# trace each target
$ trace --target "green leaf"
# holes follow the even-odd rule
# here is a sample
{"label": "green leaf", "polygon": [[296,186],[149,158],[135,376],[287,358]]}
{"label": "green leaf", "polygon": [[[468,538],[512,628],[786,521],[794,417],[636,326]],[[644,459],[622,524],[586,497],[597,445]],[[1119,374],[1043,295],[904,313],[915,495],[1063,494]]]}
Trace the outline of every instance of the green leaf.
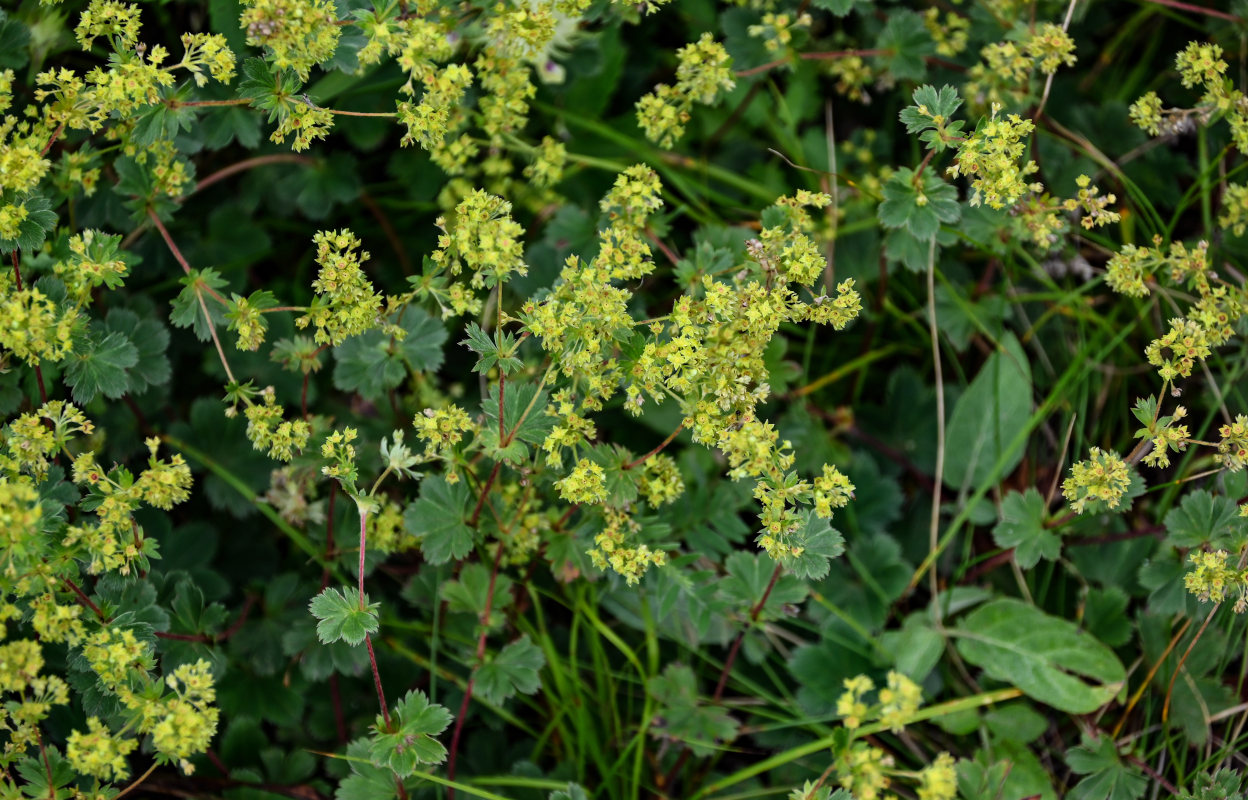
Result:
{"label": "green leaf", "polygon": [[447,609],[452,613],[467,613],[480,620],[488,604],[491,609],[491,617],[486,626],[492,628],[503,621],[503,613],[511,599],[512,580],[504,574],[495,575],[491,601],[491,588],[490,569],[485,565],[478,563],[466,564],[461,570],[458,580],[448,582],[442,585],[441,596],[447,603]]}
{"label": "green leaf", "polygon": [[465,330],[468,338],[464,339],[460,343],[479,356],[477,363],[473,366],[473,371],[484,374],[498,361],[498,347],[493,340],[476,322],[468,324]]}
{"label": "green leaf", "polygon": [[[737,550],[724,561],[726,574],[718,583],[718,589],[721,599],[730,604],[740,613],[749,614],[766,593],[776,563],[762,554]],[[808,589],[807,585],[791,575],[784,574],[779,577],[759,615],[760,620],[779,616],[784,605],[798,603],[805,599]]]}
{"label": "green leaf", "polygon": [[11,17],[4,11],[0,9],[0,69],[10,68],[18,69],[26,65],[29,59],[28,46],[31,38],[27,26],[19,20]]}
{"label": "green leaf", "polygon": [[1098,738],[1085,738],[1082,744],[1067,751],[1066,760],[1072,771],[1085,776],[1070,792],[1068,796],[1072,800],[1136,800],[1143,796],[1148,787],[1148,781],[1139,769],[1120,760],[1112,736],[1102,736]]}
{"label": "green leaf", "polygon": [[1171,510],[1164,519],[1167,534],[1166,543],[1181,548],[1194,548],[1209,544],[1217,548],[1228,547],[1228,539],[1233,532],[1242,534],[1243,526],[1238,515],[1238,508],[1233,500],[1222,495],[1214,495],[1202,488],[1186,494],[1178,508]]}
{"label": "green leaf", "polygon": [[962,103],[955,88],[946,84],[938,91],[932,85],[924,85],[915,89],[912,96],[913,104],[900,112],[899,117],[906,126],[907,133],[913,134],[937,127],[933,117],[942,117],[947,123]]}
{"label": "green leaf", "polygon": [[925,57],[933,52],[934,44],[921,16],[913,11],[893,10],[888,15],[888,20],[878,38],[875,48],[885,52],[880,58],[886,69],[898,81],[921,81],[926,73]]}
{"label": "green leaf", "polygon": [[990,677],[1015,686],[1034,699],[1071,714],[1092,713],[1112,699],[1125,679],[1125,670],[1112,651],[1068,621],[1050,616],[1022,601],[1002,598],[978,608],[961,621],[954,632],[959,653],[969,662],[984,669]]}
{"label": "green leaf", "polygon": [[1131,638],[1133,629],[1132,618],[1128,613],[1130,599],[1126,592],[1117,586],[1106,586],[1089,590],[1086,598],[1083,619],[1087,630],[1099,640],[1111,647],[1119,647],[1126,644]]}
{"label": "green leaf", "polygon": [[799,555],[783,555],[781,561],[796,577],[806,580],[820,580],[828,574],[831,560],[840,556],[844,551],[844,540],[841,534],[832,528],[829,522],[818,517],[813,511],[806,511],[805,525],[792,535],[793,545],[801,550]]}
{"label": "green leaf", "polygon": [[310,601],[309,610],[318,620],[317,635],[323,645],[342,640],[354,646],[363,642],[367,635],[375,632],[380,628],[377,613],[380,603],[369,603],[366,594],[362,603],[358,588],[345,587],[341,590],[327,588]]}
{"label": "green leaf", "polygon": [[213,267],[200,270],[193,270],[178,281],[184,286],[172,303],[170,318],[171,323],[178,328],[191,328],[195,336],[203,343],[211,339],[211,329],[204,315],[197,292],[204,292],[204,304],[215,325],[225,324],[225,310],[219,302],[208,296],[208,290],[218,291],[228,284]]}
{"label": "green leaf", "polygon": [[[555,426],[555,419],[544,412],[549,398],[534,382],[518,383],[509,381],[506,386],[503,405],[504,425],[508,434],[514,439],[534,445],[541,445]],[[497,436],[498,420],[498,385],[492,385],[482,405],[482,411],[486,419],[485,430],[493,430]],[[523,422],[519,421],[524,414]]]}
{"label": "green leaf", "polygon": [[585,789],[580,784],[569,782],[564,790],[560,790],[552,791],[548,797],[548,800],[591,800]]}
{"label": "green leaf", "polygon": [[1045,527],[1046,508],[1043,498],[1037,489],[1031,488],[1024,493],[1012,492],[1002,500],[1000,521],[993,530],[994,541],[1002,548],[1015,548],[1014,556],[1019,566],[1029,570],[1042,558],[1053,562],[1061,555],[1061,539],[1057,533]]}
{"label": "green leaf", "polygon": [[335,800],[390,800],[397,797],[397,784],[393,773],[388,767],[374,764],[372,759],[373,743],[366,739],[359,739],[349,743],[346,754],[351,773],[340,782],[334,794]]}
{"label": "green leaf", "polygon": [[143,147],[150,147],[158,141],[171,141],[182,131],[190,131],[196,119],[195,110],[179,105],[177,101],[190,99],[185,93],[174,93],[163,101],[145,107],[137,114],[132,134],[134,142]]}
{"label": "green leaf", "polygon": [[399,342],[399,352],[413,371],[436,371],[442,364],[444,359],[443,346],[448,337],[448,332],[441,321],[420,308],[406,308],[399,323],[407,335]]}
{"label": "green leaf", "polygon": [[0,193],[0,207],[12,205],[23,207],[28,215],[18,223],[18,233],[15,239],[0,238],[0,252],[8,253],[19,249],[28,253],[32,253],[42,247],[48,233],[54,229],[58,219],[49,200],[41,195],[18,193],[12,190]]}
{"label": "green leaf", "polygon": [[23,794],[31,798],[68,798],[77,794],[70,786],[77,776],[77,772],[56,747],[49,744],[40,748],[32,755],[27,756],[18,761],[16,768],[25,783],[20,787]]}
{"label": "green leaf", "polygon": [[1032,408],[1032,384],[1028,358],[1012,333],[1007,332],[1000,341],[1003,349],[990,357],[955,405],[947,427],[947,445],[944,481],[951,487],[962,490],[985,485],[1012,471],[1022,459],[1023,443],[1010,449],[1010,444],[1026,427]]}
{"label": "green leaf", "polygon": [[120,397],[128,392],[131,385],[128,370],[138,363],[139,351],[128,337],[118,332],[105,333],[97,328],[82,338],[67,362],[65,381],[71,388],[76,403],[87,404],[99,395],[113,400]]}
{"label": "green leaf", "polygon": [[941,223],[955,224],[960,217],[960,208],[955,187],[944,181],[932,169],[925,170],[920,177],[910,168],[900,168],[884,185],[882,191],[884,199],[878,209],[878,218],[883,225],[890,228],[905,227],[914,238],[922,242],[930,242],[940,230]]}
{"label": "green leaf", "polygon": [[388,391],[399,386],[407,374],[407,369],[400,359],[395,356],[390,338],[376,330],[370,330],[348,339],[333,349],[335,364],[332,377],[334,386],[342,391],[353,392],[368,400],[377,400],[385,396]]}
{"label": "green leaf", "polygon": [[417,689],[408,692],[395,707],[393,716],[396,723],[394,730],[386,730],[382,719],[379,715],[369,754],[373,764],[389,768],[402,778],[411,775],[419,765],[442,763],[448,754],[444,746],[434,738],[445,730],[453,719],[446,707],[430,703],[426,695]]}
{"label": "green leaf", "polygon": [[843,17],[849,14],[854,8],[858,4],[864,0],[815,0],[812,4],[816,7],[827,11],[838,17]]}
{"label": "green leaf", "polygon": [[664,734],[688,746],[695,756],[705,757],[714,752],[716,741],[730,741],[736,737],[740,725],[721,706],[700,704],[696,677],[691,667],[671,663],[662,674],[648,679],[647,689],[661,705],[658,716],[662,717]]}
{"label": "green leaf", "polygon": [[546,665],[545,657],[541,649],[532,643],[527,634],[507,645],[495,656],[479,667],[476,680],[477,689],[487,702],[497,705],[518,693],[533,694],[541,687],[538,671]]}
{"label": "green leaf", "polygon": [[167,384],[171,376],[171,364],[166,353],[170,339],[168,330],[161,322],[152,318],[140,318],[135,312],[125,309],[110,310],[105,322],[105,330],[125,336],[135,346],[137,361],[128,372],[130,383],[129,394],[139,395],[151,387]]}
{"label": "green leaf", "polygon": [[408,506],[404,513],[404,523],[409,533],[421,539],[421,549],[426,559],[434,565],[464,558],[472,550],[475,534],[466,522],[468,511],[468,490],[462,481],[450,485],[443,476],[427,478],[422,485],[420,499]]}

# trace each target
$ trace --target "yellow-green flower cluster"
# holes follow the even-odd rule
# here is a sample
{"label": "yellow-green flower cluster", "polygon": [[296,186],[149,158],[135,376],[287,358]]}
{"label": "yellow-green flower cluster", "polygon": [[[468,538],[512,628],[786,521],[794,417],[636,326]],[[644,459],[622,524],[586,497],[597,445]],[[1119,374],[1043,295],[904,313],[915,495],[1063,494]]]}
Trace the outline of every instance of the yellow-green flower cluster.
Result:
{"label": "yellow-green flower cluster", "polygon": [[94,425],[77,407],[62,401],[49,401],[34,412],[23,414],[11,423],[3,436],[6,452],[0,459],[0,468],[9,473],[26,472],[40,482],[46,477],[50,458],[64,451],[71,437],[79,434],[90,435],[94,430]]}
{"label": "yellow-green flower cluster", "polygon": [[80,319],[74,308],[62,308],[39,289],[29,287],[17,291],[8,280],[0,280],[0,346],[34,367],[43,361],[58,362],[70,354],[73,348],[73,332]]}
{"label": "yellow-green flower cluster", "polygon": [[452,128],[451,121],[462,101],[464,94],[472,80],[472,73],[466,65],[452,64],[439,71],[429,71],[422,79],[424,89],[420,102],[400,101],[397,107],[398,119],[407,129],[400,143],[405,146],[415,143],[428,150],[442,143],[443,139]]}
{"label": "yellow-green flower cluster", "polygon": [[54,272],[65,285],[69,297],[80,307],[88,303],[92,290],[101,286],[118,288],[128,273],[128,266],[120,256],[119,249],[121,237],[94,230],[86,230],[69,238],[70,258],[58,262],[54,265]]}
{"label": "yellow-green flower cluster", "polygon": [[837,760],[836,769],[840,785],[851,793],[854,800],[880,800],[886,796],[884,793],[892,783],[887,773],[893,766],[893,759],[881,749],[863,742],[854,742],[848,751]]}
{"label": "yellow-green flower cluster", "polygon": [[589,504],[600,502],[606,498],[605,474],[602,467],[586,458],[582,458],[565,477],[557,481],[555,485],[561,497],[570,503]]}
{"label": "yellow-green flower cluster", "polygon": [[1176,64],[1182,84],[1186,89],[1198,86],[1207,86],[1220,82],[1228,67],[1227,63],[1222,58],[1223,52],[1220,46],[1210,43],[1190,42],[1187,47],[1176,56]]}
{"label": "yellow-green flower cluster", "polygon": [[1136,436],[1148,435],[1151,442],[1151,450],[1143,459],[1144,463],[1155,468],[1167,468],[1170,464],[1170,451],[1184,452],[1191,437],[1186,425],[1174,424],[1186,416],[1187,410],[1182,406],[1176,406],[1168,424],[1154,424]]}
{"label": "yellow-green flower cluster", "polygon": [[865,701],[865,695],[875,689],[874,682],[864,674],[844,679],[843,686],[845,691],[839,696],[836,706],[836,714],[842,718],[842,723],[846,728],[853,730],[861,726],[868,715],[870,708]]}
{"label": "yellow-green flower cluster", "polygon": [[1065,210],[1081,212],[1081,224],[1086,230],[1118,222],[1121,218],[1119,213],[1107,210],[1107,206],[1116,202],[1116,196],[1112,193],[1101,196],[1098,187],[1091,184],[1091,179],[1086,175],[1080,175],[1076,180],[1078,191],[1076,198],[1067,199],[1064,203]]}
{"label": "yellow-green flower cluster", "polygon": [[403,518],[403,508],[396,502],[387,499],[378,509],[368,516],[368,547],[383,553],[401,552],[413,549],[419,545],[419,540],[407,531]]}
{"label": "yellow-green flower cluster", "polygon": [[964,51],[968,45],[969,19],[951,11],[945,13],[942,24],[940,9],[932,6],[924,12],[924,23],[935,44],[937,54],[947,58],[952,58]]}
{"label": "yellow-green flower cluster", "polygon": [[1030,78],[1036,62],[1015,41],[1003,41],[985,46],[980,52],[981,60],[968,71],[968,80],[963,91],[969,105],[976,109],[985,109],[1008,105],[1015,108],[1026,98],[1030,87]]}
{"label": "yellow-green flower cluster", "polygon": [[1151,342],[1144,351],[1148,362],[1158,369],[1158,373],[1164,381],[1172,381],[1180,377],[1189,377],[1197,362],[1202,362],[1211,352],[1210,342],[1204,329],[1193,320],[1179,318],[1170,320],[1170,330],[1162,337]]}
{"label": "yellow-green flower cluster", "polygon": [[139,10],[137,6],[116,0],[91,0],[86,10],[82,12],[74,32],[77,40],[83,50],[91,50],[97,37],[105,37],[116,43],[118,50],[133,50],[137,42],[140,29]]}
{"label": "yellow-green flower cluster", "polygon": [[12,69],[0,70],[0,113],[8,110],[12,102],[12,92],[14,76]]}
{"label": "yellow-green flower cluster", "polygon": [[636,105],[638,123],[648,139],[666,149],[671,148],[682,135],[694,101],[708,106],[714,103],[721,92],[731,91],[735,85],[731,56],[709,33],[702,35],[698,42],[687,45],[678,51],[677,85],[658,84],[652,93],[643,96]]}
{"label": "yellow-green flower cluster", "polygon": [[285,142],[287,137],[292,137],[291,149],[296,152],[308,149],[313,141],[326,138],[333,126],[333,115],[330,110],[317,106],[305,97],[291,98],[281,106],[278,115],[278,125],[270,136],[271,141],[279,144]]}
{"label": "yellow-green flower cluster", "polygon": [[192,479],[188,466],[179,454],[166,461],[158,459],[155,454],[160,440],[153,438],[147,441],[150,455],[148,467],[135,479],[126,469],[109,473],[101,469],[90,451],[80,454],[73,461],[73,482],[89,489],[97,498],[94,525],[82,518],[78,524],[70,525],[62,542],[65,547],[81,547],[76,556],[87,562],[88,574],[98,574],[108,569],[128,576],[135,561],[144,558],[142,532],[132,516],[142,503],[165,510],[188,498]]}
{"label": "yellow-green flower cluster", "polygon": [[845,507],[852,498],[855,488],[848,478],[835,467],[830,465],[824,465],[821,476],[815,479],[813,483],[813,497],[815,513],[821,518],[828,519],[832,517],[833,510]]}
{"label": "yellow-green flower cluster", "polygon": [[1222,201],[1222,208],[1218,221],[1222,228],[1231,230],[1235,236],[1241,236],[1248,227],[1248,185],[1243,184],[1229,183],[1226,188]]}
{"label": "yellow-green flower cluster", "polygon": [[984,203],[997,210],[1012,205],[1028,191],[1038,191],[1042,188],[1039,184],[1027,182],[1026,177],[1039,170],[1034,161],[1019,163],[1026,149],[1026,141],[1034,129],[1033,123],[1014,114],[999,116],[995,107],[991,118],[970,135],[959,145],[954,165],[947,169],[952,176],[963,175],[970,179],[973,191],[970,203],[974,206]]}
{"label": "yellow-green flower cluster", "polygon": [[595,547],[588,552],[592,564],[600,570],[610,569],[624,577],[628,585],[636,585],[651,565],[662,566],[668,562],[666,552],[652,549],[646,544],[632,545],[628,543],[640,532],[640,526],[626,511],[604,506],[605,528],[594,536]]}
{"label": "yellow-green flower cluster", "polygon": [[1242,613],[1248,605],[1248,573],[1228,565],[1229,553],[1224,550],[1211,551],[1195,550],[1188,556],[1194,566],[1185,576],[1184,581],[1186,589],[1202,602],[1222,603],[1229,595],[1239,594],[1235,606],[1236,613]]}
{"label": "yellow-green flower cluster", "polygon": [[161,718],[150,730],[153,746],[162,757],[179,763],[185,773],[191,773],[188,757],[206,751],[218,725],[219,711],[211,705],[215,700],[215,690],[212,679],[211,666],[205,660],[184,664],[166,677],[166,682],[173,694],[164,698]]}
{"label": "yellow-green flower cluster", "polygon": [[642,476],[639,481],[639,491],[649,504],[654,507],[674,502],[684,493],[685,485],[675,461],[665,453],[652,456],[645,461]]}
{"label": "yellow-green flower cluster", "polygon": [[378,326],[382,297],[364,275],[362,264],[370,258],[368,251],[360,251],[360,241],[349,229],[338,231],[323,231],[316,234],[313,240],[317,247],[316,261],[320,268],[317,279],[312,284],[317,296],[307,312],[295,321],[298,326],[305,329],[310,323],[316,328],[314,339],[319,344],[339,345],[347,338]]}
{"label": "yellow-green flower cluster", "polygon": [[[83,654],[105,688],[119,699],[129,719],[122,731],[131,730],[140,735],[149,735],[159,763],[177,763],[187,775],[192,771],[188,758],[206,750],[217,728],[219,712],[214,706],[215,692],[209,663],[203,660],[182,665],[165,677],[166,692],[151,672],[154,662],[150,645],[137,639],[130,629],[106,628],[93,635],[83,649]],[[126,755],[137,747],[138,739],[122,738],[93,717],[88,719],[88,733],[74,732],[68,742],[67,754],[76,769],[106,781],[123,780],[127,775]]]}
{"label": "yellow-green flower cluster", "polygon": [[248,423],[246,434],[254,449],[268,453],[269,457],[282,461],[289,461],[306,446],[311,430],[309,423],[302,419],[286,420],[284,407],[276,403],[274,387],[270,386],[260,392],[261,403],[248,403],[244,413]]}
{"label": "yellow-green flower cluster", "polygon": [[453,275],[459,275],[465,269],[472,273],[471,283],[474,288],[489,287],[506,281],[511,272],[521,275],[528,274],[523,254],[524,228],[511,218],[511,202],[481,190],[475,190],[456,207],[454,221],[449,227],[445,217],[439,217],[436,223],[443,233],[439,237],[439,248],[432,256],[433,262]]}
{"label": "yellow-green flower cluster", "polygon": [[355,462],[356,449],[352,443],[358,436],[356,429],[348,427],[340,431],[336,430],[323,443],[321,451],[322,457],[332,462],[322,468],[322,474],[336,479],[349,491],[353,490],[358,476],[358,469]]}
{"label": "yellow-green flower cluster", "polygon": [[293,70],[303,81],[308,78],[311,67],[332,57],[337,49],[340,32],[334,0],[243,0],[240,26],[246,34],[246,44],[269,49],[276,68]]}
{"label": "yellow-green flower cluster", "polygon": [[473,422],[467,412],[455,405],[450,405],[440,409],[427,409],[422,413],[415,416],[413,423],[417,436],[426,442],[425,459],[440,458],[451,460],[453,448],[463,440],[464,434],[475,431],[477,427]]}
{"label": "yellow-green flower cluster", "polygon": [[[39,641],[20,639],[0,645],[0,693],[3,697],[3,705],[0,709],[0,726],[5,730],[6,738],[3,755],[7,758],[25,753],[30,746],[38,746],[43,740],[40,727],[50,714],[54,705],[67,705],[69,697],[69,686],[59,676],[40,674],[45,664]],[[9,606],[0,618],[17,616],[17,611],[13,606]]]}
{"label": "yellow-green flower cluster", "polygon": [[184,51],[183,59],[178,65],[192,73],[196,85],[202,87],[208,83],[209,77],[221,83],[229,83],[235,75],[235,57],[224,36],[217,34],[195,33],[185,33],[180,37]]}
{"label": "yellow-green flower cluster", "polygon": [[880,706],[879,721],[894,733],[899,733],[911,717],[917,712],[922,700],[922,692],[920,687],[908,677],[898,671],[890,671],[887,676],[887,686],[879,691],[878,696]]}
{"label": "yellow-green flower cluster", "polygon": [[763,15],[761,23],[749,26],[747,33],[752,37],[763,39],[765,48],[772,53],[786,52],[790,46],[795,29],[808,28],[812,22],[812,18],[807,12],[795,16],[785,13],[768,12]]}
{"label": "yellow-green flower cluster", "polygon": [[1098,447],[1091,447],[1088,459],[1075,463],[1063,483],[1063,495],[1071,504],[1071,508],[1077,513],[1083,513],[1089,502],[1103,502],[1108,509],[1117,508],[1130,483],[1130,478],[1126,463],[1114,452],[1102,450]]}
{"label": "yellow-green flower cluster", "polygon": [[866,103],[870,102],[870,98],[864,88],[875,79],[875,72],[863,57],[856,55],[850,55],[827,61],[829,74],[835,79],[835,91],[852,101]]}
{"label": "yellow-green flower cluster", "polygon": [[1161,134],[1164,122],[1162,101],[1155,91],[1150,91],[1137,99],[1129,108],[1129,117],[1132,123],[1153,137]]}
{"label": "yellow-green flower cluster", "polygon": [[[34,189],[50,167],[50,162],[41,155],[47,136],[39,134],[26,123],[19,124],[19,118],[6,115],[0,123],[0,193],[11,191],[21,194]],[[13,215],[22,213],[13,210]],[[7,207],[13,207],[14,203],[9,203]]]}
{"label": "yellow-green flower cluster", "polygon": [[66,742],[66,755],[72,767],[81,774],[88,775],[104,781],[124,781],[130,773],[126,758],[138,745],[138,739],[126,738],[113,732],[95,716],[87,719],[88,729],[86,733],[76,730],[71,733]]}
{"label": "yellow-green flower cluster", "polygon": [[1025,41],[1023,47],[1028,56],[1039,61],[1040,71],[1051,76],[1061,65],[1073,66],[1077,60],[1074,54],[1075,45],[1068,33],[1059,26],[1052,23],[1042,23]]}
{"label": "yellow-green flower cluster", "polygon": [[553,186],[561,180],[567,159],[567,151],[563,143],[550,136],[545,136],[535,151],[533,162],[524,168],[524,176],[532,180],[535,186],[542,188]]}
{"label": "yellow-green flower cluster", "polygon": [[151,646],[137,638],[131,628],[101,628],[89,637],[82,650],[84,656],[105,687],[114,692],[128,688],[134,673],[149,671],[155,664]]}
{"label": "yellow-green flower cluster", "polygon": [[170,510],[174,505],[185,501],[189,496],[192,479],[190,471],[182,455],[174,453],[168,461],[157,458],[160,441],[158,437],[152,437],[144,441],[149,451],[148,469],[144,470],[135,485],[147,504],[162,510]]}
{"label": "yellow-green flower cluster", "polygon": [[917,793],[919,800],[954,800],[957,796],[957,777],[954,758],[948,752],[942,752],[926,767],[920,772]]}
{"label": "yellow-green flower cluster", "polygon": [[1233,422],[1222,425],[1219,430],[1220,440],[1217,446],[1218,453],[1213,458],[1231,472],[1237,472],[1242,470],[1248,462],[1248,416],[1239,413]]}

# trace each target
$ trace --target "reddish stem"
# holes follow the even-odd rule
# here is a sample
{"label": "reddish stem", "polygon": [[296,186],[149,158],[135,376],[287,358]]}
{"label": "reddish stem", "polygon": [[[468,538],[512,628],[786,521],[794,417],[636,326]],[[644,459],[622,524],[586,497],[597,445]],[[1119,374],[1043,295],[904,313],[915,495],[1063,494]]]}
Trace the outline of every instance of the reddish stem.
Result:
{"label": "reddish stem", "polygon": [[386,702],[375,654],[370,635],[366,634],[365,640],[368,652],[376,690],[385,726],[388,731],[391,727],[391,723]]}
{"label": "reddish stem", "polygon": [[338,675],[335,671],[329,678],[331,699],[337,736],[340,745],[345,745],[349,739],[342,704]]}
{"label": "reddish stem", "polygon": [[63,131],[66,123],[63,120],[53,133],[49,140],[42,149],[40,153],[40,156],[46,155],[54,143],[56,142]]}
{"label": "reddish stem", "polygon": [[753,67],[735,72],[735,77],[742,78],[751,76],[768,71],[776,67],[788,63],[789,58],[782,58]]}
{"label": "reddish stem", "polygon": [[365,611],[364,590],[364,577],[367,533],[366,523],[367,517],[367,512],[360,507],[359,512],[360,523],[359,532],[358,586],[359,600],[359,610]]}
{"label": "reddish stem", "polygon": [[315,160],[309,157],[290,153],[279,153],[246,159],[230,165],[208,175],[197,183],[192,193],[200,191],[235,174],[265,165],[279,163],[313,164]]}
{"label": "reddish stem", "polygon": [[179,101],[173,106],[178,108],[187,107],[213,107],[230,106],[249,105],[252,101],[247,98],[233,98],[235,99],[219,100],[185,101]]}
{"label": "reddish stem", "polygon": [[799,54],[799,58],[806,60],[832,60],[841,58],[857,56],[864,57],[870,57],[886,55],[892,52],[887,49],[848,49],[840,51],[809,52]]}
{"label": "reddish stem", "polygon": [[1198,6],[1177,0],[1148,0],[1149,2],[1177,9],[1206,15],[1237,23],[1242,21],[1241,18],[1227,12],[1215,9]]}
{"label": "reddish stem", "polygon": [[[504,550],[503,542],[499,541],[489,580],[485,606],[480,620],[481,626],[476,649],[476,664],[468,681],[452,735],[447,764],[447,781],[454,781],[459,741],[473,692],[476,671],[480,668],[485,656],[489,621],[491,615],[497,576],[499,571]],[[448,800],[454,800],[455,788],[448,788]]]}
{"label": "reddish stem", "polygon": [[360,192],[359,200],[376,220],[382,229],[397,257],[401,268],[406,276],[412,274],[413,270],[410,260],[400,238],[389,218],[368,192]]}
{"label": "reddish stem", "polygon": [[102,611],[83,591],[76,583],[68,578],[62,578],[62,580],[75,594],[80,603],[91,610],[101,621],[107,622],[109,621]]}
{"label": "reddish stem", "polygon": [[783,566],[778,563],[762,596],[750,612],[748,623],[735,639],[727,657],[712,698],[717,703],[721,701],[728,677],[730,673],[744,638],[746,634],[756,621],[783,571]]}
{"label": "reddish stem", "polygon": [[496,461],[485,483],[481,488],[477,502],[469,522],[470,527],[476,528],[488,494],[499,473],[501,466],[501,462]]}
{"label": "reddish stem", "polygon": [[631,462],[623,466],[623,470],[629,470],[643,463],[666,448],[679,434],[683,428],[683,421],[674,431],[657,446],[650,451]]}

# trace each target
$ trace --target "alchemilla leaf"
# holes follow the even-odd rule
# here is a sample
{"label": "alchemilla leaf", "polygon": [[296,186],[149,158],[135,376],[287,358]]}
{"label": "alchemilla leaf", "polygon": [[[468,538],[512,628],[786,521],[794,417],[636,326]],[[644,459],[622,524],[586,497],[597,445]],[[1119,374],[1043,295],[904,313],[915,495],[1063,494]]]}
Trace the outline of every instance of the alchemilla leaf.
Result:
{"label": "alchemilla leaf", "polygon": [[361,644],[368,634],[377,632],[379,625],[378,613],[379,603],[370,603],[366,595],[362,602],[358,588],[345,587],[341,589],[327,588],[310,601],[309,610],[318,619],[317,634],[322,643],[327,644],[341,640],[353,645]]}

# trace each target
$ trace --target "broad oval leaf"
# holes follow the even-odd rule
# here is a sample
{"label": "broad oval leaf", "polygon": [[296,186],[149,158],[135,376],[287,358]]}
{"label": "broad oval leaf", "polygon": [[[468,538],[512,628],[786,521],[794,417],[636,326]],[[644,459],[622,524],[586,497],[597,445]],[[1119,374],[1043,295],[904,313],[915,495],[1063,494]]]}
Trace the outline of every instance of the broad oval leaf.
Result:
{"label": "broad oval leaf", "polygon": [[976,610],[963,619],[952,633],[958,638],[957,650],[969,662],[980,667],[993,678],[1013,685],[1034,699],[1071,714],[1091,713],[1114,697],[1125,679],[1125,668],[1109,648],[1068,621],[1048,615],[1034,607],[1015,599],[999,599]]}
{"label": "broad oval leaf", "polygon": [[984,485],[1012,471],[1021,462],[1024,441],[1010,447],[1027,425],[1032,409],[1032,381],[1027,357],[1013,334],[1008,332],[1000,339],[1003,350],[992,355],[955,405],[948,425],[944,480],[947,485],[960,490]]}

